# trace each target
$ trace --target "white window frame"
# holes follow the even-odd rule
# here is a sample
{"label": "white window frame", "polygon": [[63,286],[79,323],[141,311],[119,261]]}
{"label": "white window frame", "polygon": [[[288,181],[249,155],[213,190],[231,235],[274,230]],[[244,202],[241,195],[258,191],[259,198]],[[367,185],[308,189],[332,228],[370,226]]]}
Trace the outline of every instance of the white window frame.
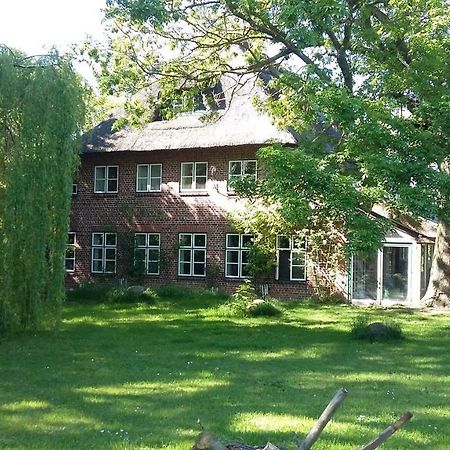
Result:
{"label": "white window frame", "polygon": [[[66,273],[73,273],[75,272],[76,264],[76,253],[77,243],[76,232],[68,232],[69,236],[73,235],[73,244],[67,243],[66,248],[65,261],[65,265],[64,265]],[[68,260],[73,262],[73,269],[69,270],[66,263]],[[69,250],[70,249],[74,250],[73,251],[73,257],[68,257],[67,254],[67,250]]]}
{"label": "white window frame", "polygon": [[[276,238],[277,240],[276,244],[277,250],[277,257],[276,276],[276,280],[279,280],[279,262],[280,258],[279,251],[290,251],[289,260],[289,275],[290,281],[307,281],[307,239],[294,236],[280,235]],[[297,278],[293,277],[293,267],[300,267],[304,269],[304,276],[301,278]],[[304,264],[292,264],[294,254],[303,254],[304,258]],[[289,240],[289,247],[280,247],[280,238],[285,238]],[[304,240],[303,248],[300,248],[295,245],[295,240]]]}
{"label": "white window frame", "polygon": [[71,195],[73,196],[78,194],[78,185],[77,183],[73,183],[72,186],[72,190]]}
{"label": "white window frame", "polygon": [[[178,276],[187,277],[197,277],[201,278],[206,276],[207,246],[207,233],[179,233],[179,241],[178,264]],[[204,251],[204,261],[203,259],[204,269],[203,274],[194,274],[194,263],[198,264],[199,262],[194,261],[194,257],[195,251]],[[195,236],[204,236],[205,244],[204,246],[195,246]],[[188,262],[190,265],[190,269],[189,274],[181,273],[181,266],[182,262],[184,263]],[[181,255],[183,250],[190,250],[190,261],[181,260]],[[184,236],[190,236],[190,245],[181,245],[183,235]]]}
{"label": "white window frame", "polygon": [[[136,192],[161,192],[162,180],[162,163],[156,163],[154,164],[137,164],[136,169]],[[154,167],[158,165],[160,169],[160,173],[159,177],[152,177],[151,174],[152,167]],[[147,167],[147,177],[139,177],[139,167]],[[146,179],[146,190],[139,189],[139,179]],[[151,189],[153,179],[159,179],[159,189]]]}
{"label": "white window frame", "polygon": [[[118,193],[119,181],[119,166],[117,165],[103,165],[99,166],[95,166],[94,169],[94,193]],[[106,178],[102,178],[100,179],[105,181],[105,190],[97,190],[97,169],[101,169],[99,168],[105,168],[105,174]],[[110,180],[116,180],[116,190],[110,190],[108,189],[108,185]],[[109,171],[112,167],[117,169],[117,178],[113,178],[109,176]]]}
{"label": "white window frame", "polygon": [[[180,168],[180,192],[204,191],[206,191],[207,187],[208,177],[208,162],[182,162]],[[206,171],[205,188],[197,188],[197,166],[201,164],[206,165]],[[192,165],[193,167],[192,174],[192,179],[191,188],[183,188],[183,178],[191,178],[190,176],[183,176],[183,167],[188,165]]]}
{"label": "white window frame", "polygon": [[[96,273],[113,274],[117,272],[117,233],[103,232],[92,232],[91,245],[92,249],[91,254],[91,273]],[[99,248],[102,249],[102,270],[98,271],[94,270],[94,251]],[[115,258],[114,259],[114,271],[106,271],[106,261],[112,261],[112,259],[106,259],[106,250],[113,249]],[[106,245],[108,235],[115,235],[115,245]],[[102,235],[102,245],[94,244],[95,235]],[[96,259],[97,262],[101,259]]]}
{"label": "white window frame", "polygon": [[[242,256],[244,252],[248,253],[249,247],[243,244],[244,237],[254,238],[251,234],[227,233],[225,236],[226,241],[225,244],[226,249],[225,252],[225,278],[246,279],[250,277],[243,275],[243,267],[248,265],[248,263],[243,263],[243,258]],[[239,236],[239,243],[237,247],[228,246],[228,237],[232,236]],[[228,272],[228,264],[238,265],[238,275],[230,275]],[[229,262],[229,252],[238,252],[238,262]]]}
{"label": "white window frame", "polygon": [[[144,264],[145,266],[145,275],[157,276],[160,275],[161,253],[161,237],[160,233],[135,233],[135,251],[141,249],[145,250]],[[150,250],[158,250],[158,260],[149,260]],[[158,266],[157,272],[149,272],[149,262],[157,262]],[[145,236],[145,245],[136,245],[136,239],[138,235]],[[148,242],[150,242],[150,236],[158,236],[158,245],[152,245]],[[135,264],[136,262],[136,254],[135,252]]]}
{"label": "white window frame", "polygon": [[[233,180],[238,179],[242,179],[245,177],[250,177],[250,176],[250,174],[246,174],[245,171],[245,166],[249,163],[255,163],[255,173],[251,175],[251,177],[255,180],[257,179],[257,175],[258,167],[257,160],[253,159],[250,159],[246,160],[230,160],[228,163],[228,190],[233,190],[233,189],[230,185]],[[231,173],[231,168],[233,163],[239,163],[241,166],[240,174],[238,175],[234,174],[233,176]]]}

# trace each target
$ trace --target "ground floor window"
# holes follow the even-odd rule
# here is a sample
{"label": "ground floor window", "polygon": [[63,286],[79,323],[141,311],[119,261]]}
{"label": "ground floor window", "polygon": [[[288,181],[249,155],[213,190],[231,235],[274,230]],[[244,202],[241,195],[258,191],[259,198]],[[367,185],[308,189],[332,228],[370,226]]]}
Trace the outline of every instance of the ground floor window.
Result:
{"label": "ground floor window", "polygon": [[226,253],[225,276],[229,278],[244,278],[248,277],[249,247],[252,241],[252,236],[247,234],[237,234],[231,233],[226,235]]}
{"label": "ground floor window", "polygon": [[277,268],[276,279],[282,281],[306,281],[306,265],[307,253],[306,240],[305,238],[285,236],[277,236]]}
{"label": "ground floor window", "polygon": [[179,254],[178,275],[183,276],[197,276],[201,277],[206,275],[206,250],[207,238],[205,233],[179,233]]}
{"label": "ground floor window", "polygon": [[66,272],[71,273],[75,271],[76,246],[76,233],[74,232],[69,232],[68,235],[68,239],[66,248],[65,261],[65,268]]}
{"label": "ground floor window", "polygon": [[160,233],[135,233],[135,264],[140,272],[150,275],[159,275],[160,271]]}
{"label": "ground floor window", "polygon": [[117,233],[105,233],[97,232],[92,234],[92,273],[116,273],[117,257]]}

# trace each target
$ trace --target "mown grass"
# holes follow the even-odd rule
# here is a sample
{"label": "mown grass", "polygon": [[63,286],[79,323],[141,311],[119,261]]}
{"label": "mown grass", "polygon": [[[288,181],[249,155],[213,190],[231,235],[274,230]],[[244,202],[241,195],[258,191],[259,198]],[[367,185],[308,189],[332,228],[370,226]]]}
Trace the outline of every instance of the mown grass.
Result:
{"label": "mown grass", "polygon": [[270,441],[285,449],[296,448],[291,438],[294,432],[303,437],[334,393],[344,385],[350,393],[317,445],[317,449],[355,449],[371,439],[406,410],[413,410],[415,418],[385,444],[385,449],[450,449],[450,357],[449,316],[407,312],[363,311],[375,320],[392,318],[402,325],[406,339],[400,342],[373,343],[352,340],[349,334],[350,324],[361,311],[348,306],[322,306],[298,303],[285,305],[285,314],[280,318],[235,319],[218,315],[210,298],[162,301],[155,305],[67,304],[60,330],[13,338],[0,344],[0,449],[190,449],[199,430],[197,419],[209,430],[225,441],[241,440],[254,445]]}

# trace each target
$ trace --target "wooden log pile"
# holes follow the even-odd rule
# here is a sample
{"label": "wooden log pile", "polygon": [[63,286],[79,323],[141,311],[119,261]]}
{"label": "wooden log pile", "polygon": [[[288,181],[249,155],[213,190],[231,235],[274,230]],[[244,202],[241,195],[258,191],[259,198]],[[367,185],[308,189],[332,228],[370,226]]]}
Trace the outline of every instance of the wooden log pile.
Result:
{"label": "wooden log pile", "polygon": [[[298,450],[309,450],[319,438],[324,429],[344,400],[348,393],[347,389],[341,388],[335,395],[324,410],[314,426],[302,442],[296,435],[293,440],[296,442]],[[251,446],[240,443],[231,443],[225,444],[221,442],[211,433],[203,430],[197,438],[196,442],[191,450],[281,450],[280,448],[269,442],[264,446]],[[360,450],[373,450],[379,447],[384,443],[401,427],[412,418],[413,414],[410,412],[406,412],[400,418],[390,425],[371,441],[360,448]]]}

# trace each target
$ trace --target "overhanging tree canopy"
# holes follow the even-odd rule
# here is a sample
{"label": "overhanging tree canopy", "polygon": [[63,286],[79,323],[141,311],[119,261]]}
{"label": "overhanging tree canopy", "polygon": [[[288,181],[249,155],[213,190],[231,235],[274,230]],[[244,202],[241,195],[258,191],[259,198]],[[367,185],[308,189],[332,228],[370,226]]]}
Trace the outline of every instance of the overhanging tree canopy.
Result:
{"label": "overhanging tree canopy", "polygon": [[272,115],[279,126],[288,127],[299,135],[299,146],[290,151],[275,145],[259,152],[266,169],[266,179],[254,188],[254,194],[280,205],[279,212],[292,228],[330,223],[341,224],[349,239],[350,249],[371,251],[379,245],[386,225],[368,214],[374,204],[381,203],[395,216],[405,214],[415,217],[437,216],[440,220],[428,297],[450,299],[450,203],[449,146],[450,102],[449,81],[450,21],[445,0],[421,0],[413,2],[402,0],[316,0],[307,2],[295,0],[109,0],[106,13],[111,22],[109,47],[103,52],[91,48],[91,55],[100,65],[100,79],[103,88],[111,92],[133,93],[158,80],[165,100],[181,95],[187,96],[213,84],[224,74],[244,75],[250,73],[260,74],[271,96],[262,104]]}
{"label": "overhanging tree canopy", "polygon": [[40,57],[27,57],[0,45],[0,335],[15,329],[33,329],[45,320],[55,322],[58,318],[59,306],[64,295],[64,258],[69,214],[72,179],[77,162],[78,145],[84,117],[83,89],[79,79],[68,62],[54,54]]}

